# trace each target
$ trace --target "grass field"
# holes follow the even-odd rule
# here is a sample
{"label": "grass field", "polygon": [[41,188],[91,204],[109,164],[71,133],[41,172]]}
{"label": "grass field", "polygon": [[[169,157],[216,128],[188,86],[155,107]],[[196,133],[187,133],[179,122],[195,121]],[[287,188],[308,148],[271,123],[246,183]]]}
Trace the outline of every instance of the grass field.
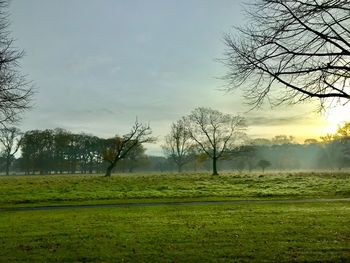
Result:
{"label": "grass field", "polygon": [[0,259],[4,262],[22,261],[35,262],[203,262],[310,262],[350,262],[350,204],[340,202],[329,204],[256,204],[234,205],[207,205],[172,207],[141,207],[106,209],[86,209],[50,211],[16,212],[1,212],[0,223]]}
{"label": "grass field", "polygon": [[324,197],[330,198],[339,197],[350,197],[350,174],[342,173],[277,173],[273,174],[227,174],[213,177],[207,174],[184,174],[180,175],[172,174],[145,175],[141,174],[129,175],[115,175],[110,178],[106,178],[101,175],[75,175],[39,176],[22,176],[0,177],[0,207],[12,206],[37,205],[68,204],[122,202],[155,201],[164,200],[168,201],[177,200],[212,200],[235,199],[290,199]]}
{"label": "grass field", "polygon": [[[0,211],[0,262],[350,262],[350,202],[293,203],[255,203],[214,205],[208,204],[169,206],[130,207],[50,210],[44,211]],[[279,174],[227,174],[216,177],[203,174],[116,175],[109,179],[98,176],[32,176],[0,177],[0,207],[36,206],[41,205],[106,203],[121,202],[148,202],[201,200],[256,199],[260,200],[318,198],[350,198],[350,175],[343,173],[291,173]]]}

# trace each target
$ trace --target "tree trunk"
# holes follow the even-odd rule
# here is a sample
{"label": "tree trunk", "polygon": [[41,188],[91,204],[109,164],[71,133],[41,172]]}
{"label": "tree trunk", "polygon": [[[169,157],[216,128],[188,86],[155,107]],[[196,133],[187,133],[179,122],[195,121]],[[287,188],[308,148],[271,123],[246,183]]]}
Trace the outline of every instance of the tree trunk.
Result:
{"label": "tree trunk", "polygon": [[178,164],[178,173],[181,173],[182,171],[182,165],[180,164]]}
{"label": "tree trunk", "polygon": [[212,175],[218,175],[217,168],[217,158],[216,158],[211,159],[213,160],[213,171]]}
{"label": "tree trunk", "polygon": [[110,177],[112,173],[113,168],[115,167],[116,163],[111,163],[107,168],[106,170],[105,177]]}
{"label": "tree trunk", "polygon": [[10,165],[10,160],[6,160],[6,175],[9,175]]}
{"label": "tree trunk", "polygon": [[6,155],[6,175],[9,175],[11,163],[11,156],[8,152]]}

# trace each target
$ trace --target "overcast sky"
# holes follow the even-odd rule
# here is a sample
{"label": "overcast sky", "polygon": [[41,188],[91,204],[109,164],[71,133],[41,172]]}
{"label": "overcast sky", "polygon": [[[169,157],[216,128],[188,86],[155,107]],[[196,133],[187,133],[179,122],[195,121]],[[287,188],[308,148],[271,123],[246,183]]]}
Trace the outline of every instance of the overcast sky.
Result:
{"label": "overcast sky", "polygon": [[[215,60],[222,57],[225,47],[222,40],[223,34],[231,31],[232,27],[244,22],[241,0],[100,0],[12,0],[10,8],[11,30],[17,46],[25,51],[26,55],[22,60],[22,70],[33,82],[36,92],[34,102],[34,108],[25,114],[20,127],[24,130],[53,128],[60,127],[75,132],[83,132],[105,137],[126,133],[132,125],[136,117],[143,122],[149,122],[160,142],[169,130],[170,124],[199,106],[211,107],[227,113],[240,114],[248,117],[250,125],[248,132],[253,137],[270,137],[281,134],[293,135],[301,140],[312,137],[317,138],[329,130],[329,124],[326,117],[313,112],[315,106],[303,105],[292,107],[266,108],[246,113],[249,109],[238,92],[227,94],[220,90],[225,83],[219,78],[225,74],[225,67]],[[147,145],[149,154],[162,154],[159,145]]]}

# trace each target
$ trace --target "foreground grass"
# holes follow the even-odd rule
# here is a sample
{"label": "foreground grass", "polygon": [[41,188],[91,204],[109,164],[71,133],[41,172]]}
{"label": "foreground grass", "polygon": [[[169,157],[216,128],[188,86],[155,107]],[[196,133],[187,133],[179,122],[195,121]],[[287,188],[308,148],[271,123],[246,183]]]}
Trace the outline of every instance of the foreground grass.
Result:
{"label": "foreground grass", "polygon": [[66,175],[44,176],[0,176],[0,207],[8,206],[68,204],[122,202],[137,202],[185,200],[214,200],[237,199],[285,199],[308,198],[331,198],[350,197],[350,174],[342,173],[277,173],[273,174],[226,174],[214,177],[207,174],[169,174],[147,175],[142,174],[130,175],[115,175],[110,178],[106,178],[101,175]]}
{"label": "foreground grass", "polygon": [[282,262],[290,261],[335,262],[350,262],[350,207],[348,203],[336,202],[337,203],[289,204],[277,204],[209,205],[171,207],[144,207],[85,209],[69,209],[56,211],[2,212],[0,219],[0,261],[5,262],[21,261],[34,262],[199,262]]}

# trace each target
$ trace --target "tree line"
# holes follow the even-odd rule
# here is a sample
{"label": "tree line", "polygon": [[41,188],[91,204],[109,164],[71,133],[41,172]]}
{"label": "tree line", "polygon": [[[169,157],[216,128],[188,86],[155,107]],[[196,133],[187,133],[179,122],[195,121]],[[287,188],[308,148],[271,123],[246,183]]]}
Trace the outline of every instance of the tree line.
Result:
{"label": "tree line", "polygon": [[245,134],[246,124],[244,117],[229,114],[225,114],[210,108],[198,107],[189,114],[176,121],[171,125],[169,134],[165,138],[162,148],[165,156],[146,156],[144,143],[151,143],[156,141],[149,126],[136,121],[128,133],[108,138],[104,138],[84,133],[75,133],[62,129],[31,130],[24,133],[14,127],[0,129],[0,141],[2,148],[0,159],[0,167],[5,174],[9,174],[11,169],[27,174],[98,173],[105,173],[105,176],[111,176],[112,172],[132,172],[136,169],[140,171],[190,171],[211,170],[213,175],[217,175],[219,169],[224,170],[250,171],[259,169],[263,171],[267,168],[276,170],[291,169],[340,169],[350,166],[350,122],[338,128],[337,133],[324,136],[319,139],[308,139],[302,144],[297,143],[293,136],[279,135],[269,139],[261,138],[251,139]]}
{"label": "tree line", "polygon": [[[59,128],[55,129],[37,130],[33,130],[23,133],[17,128],[12,127],[0,129],[0,141],[4,147],[1,155],[2,167],[6,174],[9,174],[11,166],[15,162],[17,170],[26,174],[77,173],[101,173],[107,171],[111,172],[119,160],[122,168],[131,171],[141,163],[145,158],[145,149],[140,141],[130,136],[127,141],[124,136],[116,136],[106,139],[83,133],[78,134]],[[15,156],[19,149],[21,153],[20,157],[16,160]],[[111,170],[111,165],[114,165]],[[141,125],[137,123],[134,125]]]}
{"label": "tree line", "polygon": [[166,156],[176,164],[178,172],[182,171],[184,167],[194,167],[194,163],[206,164],[207,167],[211,167],[213,176],[218,174],[218,163],[220,163],[221,169],[242,171],[244,169],[251,171],[254,169],[261,169],[263,172],[267,167],[275,170],[294,169],[340,169],[350,166],[350,123],[346,123],[338,129],[335,134],[329,134],[320,138],[320,140],[314,139],[306,139],[303,145],[296,142],[294,136],[279,135],[272,138],[271,140],[262,138],[254,139],[250,139],[245,132],[246,128],[246,121],[243,117],[230,114],[225,114],[213,109],[201,107],[195,109],[188,115],[183,117],[171,125],[170,133],[166,137],[163,149]]}

